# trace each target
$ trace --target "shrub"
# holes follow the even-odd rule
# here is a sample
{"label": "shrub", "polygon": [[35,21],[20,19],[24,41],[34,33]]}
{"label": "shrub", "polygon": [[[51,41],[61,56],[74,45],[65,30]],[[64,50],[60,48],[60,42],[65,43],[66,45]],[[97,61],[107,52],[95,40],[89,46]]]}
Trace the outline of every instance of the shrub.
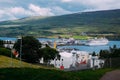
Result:
{"label": "shrub", "polygon": [[11,55],[11,50],[9,49],[4,48],[0,48],[0,55],[4,55],[10,57]]}

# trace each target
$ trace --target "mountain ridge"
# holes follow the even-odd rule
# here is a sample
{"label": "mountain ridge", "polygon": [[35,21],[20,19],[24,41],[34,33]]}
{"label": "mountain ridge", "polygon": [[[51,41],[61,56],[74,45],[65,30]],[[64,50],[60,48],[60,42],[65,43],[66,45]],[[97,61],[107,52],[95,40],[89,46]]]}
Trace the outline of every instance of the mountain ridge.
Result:
{"label": "mountain ridge", "polygon": [[[86,12],[82,12],[71,14],[58,16],[44,17],[37,16],[33,17],[24,18],[12,21],[6,21],[0,22],[0,34],[1,32],[4,36],[8,35],[8,33],[13,35],[14,36],[21,35],[19,34],[27,35],[31,35],[36,36],[34,35],[40,36],[44,35],[47,36],[56,35],[67,34],[71,33],[72,34],[80,34],[82,32],[115,32],[120,33],[120,31],[117,29],[120,29],[119,24],[120,26],[120,9],[115,9],[117,10],[106,10],[102,11]],[[7,31],[9,33],[2,32],[1,30]],[[14,34],[13,31],[15,30],[16,30]],[[113,28],[112,29],[112,30],[109,29]],[[7,27],[4,27],[5,26]],[[17,35],[14,35],[15,34]]]}

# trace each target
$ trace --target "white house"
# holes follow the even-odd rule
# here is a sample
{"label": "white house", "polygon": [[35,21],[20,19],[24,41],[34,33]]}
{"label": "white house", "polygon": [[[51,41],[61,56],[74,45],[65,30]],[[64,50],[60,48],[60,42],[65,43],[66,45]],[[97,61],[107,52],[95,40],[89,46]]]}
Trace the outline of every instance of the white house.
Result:
{"label": "white house", "polygon": [[90,61],[90,68],[102,68],[104,64],[104,60],[98,58],[100,57],[97,56],[91,56]]}
{"label": "white house", "polygon": [[55,67],[60,68],[62,66],[64,66],[64,68],[71,69],[82,69],[97,68],[101,68],[103,66],[104,62],[104,60],[101,60],[97,57],[99,56],[94,56],[94,57],[87,52],[85,51],[73,50],[75,49],[71,50],[70,49],[68,50],[60,50],[59,53],[61,55],[61,59],[60,60],[54,59],[56,60],[51,61],[51,64],[54,64]]}
{"label": "white house", "polygon": [[12,49],[14,45],[15,41],[6,40],[5,42],[4,40],[4,47],[7,48],[11,48]]}

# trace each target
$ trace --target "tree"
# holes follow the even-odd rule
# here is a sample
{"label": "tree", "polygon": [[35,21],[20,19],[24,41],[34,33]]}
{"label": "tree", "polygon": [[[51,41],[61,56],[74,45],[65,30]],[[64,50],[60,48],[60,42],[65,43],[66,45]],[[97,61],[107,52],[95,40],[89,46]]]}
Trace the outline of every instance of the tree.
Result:
{"label": "tree", "polygon": [[[31,36],[25,36],[27,37],[22,37],[22,39],[18,39],[16,43],[15,43],[13,48],[15,48],[19,53],[20,55],[20,46],[22,50],[21,54],[22,60],[27,61],[25,62],[35,63],[39,61],[39,58],[38,53],[41,47],[41,43],[35,38]],[[21,45],[22,45],[22,46],[21,47]]]}
{"label": "tree", "polygon": [[[40,51],[40,56],[42,57],[43,57],[44,64],[45,63],[47,63],[45,64],[50,63],[50,61],[55,59],[57,57],[59,60],[60,58],[60,57],[59,53],[56,49],[48,47],[44,47],[46,48],[42,48]],[[41,56],[41,55],[42,55],[43,56]]]}
{"label": "tree", "polygon": [[96,56],[95,50],[92,54],[92,56]]}
{"label": "tree", "polygon": [[109,48],[110,52],[110,56],[111,58],[116,57],[120,57],[120,48],[116,48],[118,47],[115,45],[114,46]]}
{"label": "tree", "polygon": [[11,50],[6,48],[0,47],[0,55],[2,55],[6,56],[11,57]]}
{"label": "tree", "polygon": [[110,54],[108,50],[100,50],[100,54],[99,52],[100,56],[100,58],[109,58],[110,56]]}
{"label": "tree", "polygon": [[1,41],[0,39],[0,47],[3,47],[3,43],[4,44],[2,39]]}
{"label": "tree", "polygon": [[99,54],[100,54],[100,58],[111,58],[120,57],[120,48],[117,48],[115,44],[113,47],[109,47],[109,50],[101,50]]}

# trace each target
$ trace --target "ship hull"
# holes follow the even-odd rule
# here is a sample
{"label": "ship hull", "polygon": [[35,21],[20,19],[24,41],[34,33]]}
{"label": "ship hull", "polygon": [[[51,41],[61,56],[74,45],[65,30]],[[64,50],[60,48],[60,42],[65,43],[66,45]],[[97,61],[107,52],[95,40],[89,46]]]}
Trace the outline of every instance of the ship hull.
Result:
{"label": "ship hull", "polygon": [[106,39],[91,39],[93,40],[88,40],[85,45],[92,46],[103,45],[107,45],[109,41]]}

